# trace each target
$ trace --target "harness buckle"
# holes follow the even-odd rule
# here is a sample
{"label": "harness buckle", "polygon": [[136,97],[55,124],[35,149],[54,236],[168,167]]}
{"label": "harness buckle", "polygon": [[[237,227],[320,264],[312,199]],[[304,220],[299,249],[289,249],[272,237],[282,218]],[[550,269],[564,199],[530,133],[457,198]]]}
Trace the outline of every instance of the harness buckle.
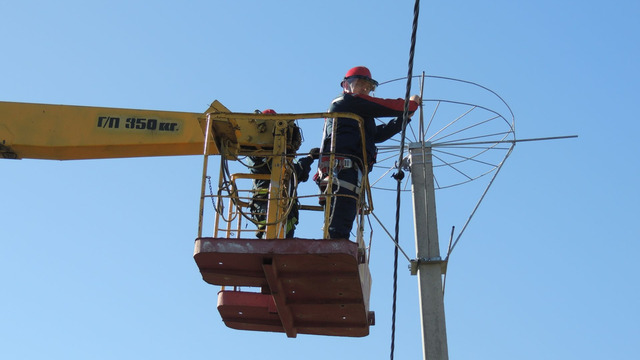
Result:
{"label": "harness buckle", "polygon": [[334,164],[330,167],[330,156],[321,156],[318,166],[319,170],[324,174],[328,174],[331,169],[336,173],[343,169],[349,168],[353,167],[353,160],[347,157],[337,156],[334,157]]}

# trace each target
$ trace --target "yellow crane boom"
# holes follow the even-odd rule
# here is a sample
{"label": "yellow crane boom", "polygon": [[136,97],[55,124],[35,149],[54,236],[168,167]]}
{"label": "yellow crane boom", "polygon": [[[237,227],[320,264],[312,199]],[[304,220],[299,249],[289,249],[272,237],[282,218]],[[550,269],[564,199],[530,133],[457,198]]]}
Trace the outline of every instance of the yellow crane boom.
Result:
{"label": "yellow crane boom", "polygon": [[[213,112],[230,112],[221,103],[215,101],[205,113],[196,113],[97,107],[57,105],[8,102],[0,102],[0,157],[19,159],[23,158],[65,160],[183,155],[203,154],[206,113]],[[209,148],[210,154],[217,154],[218,150],[214,144]]]}

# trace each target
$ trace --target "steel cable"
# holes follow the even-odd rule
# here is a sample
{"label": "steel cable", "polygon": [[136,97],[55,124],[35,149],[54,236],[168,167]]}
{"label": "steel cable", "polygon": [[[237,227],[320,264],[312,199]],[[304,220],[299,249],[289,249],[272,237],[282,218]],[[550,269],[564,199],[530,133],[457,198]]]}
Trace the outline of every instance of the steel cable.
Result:
{"label": "steel cable", "polygon": [[[403,158],[403,154],[409,111],[409,101],[410,97],[413,67],[419,12],[420,1],[416,0],[414,6],[414,16],[412,29],[411,42],[408,65],[408,71],[406,91],[403,117],[399,158],[397,162],[398,172],[392,176],[397,180],[396,212],[395,225],[395,243],[399,245],[399,231],[400,213],[401,191],[401,185],[404,174],[401,165]],[[394,246],[394,263],[393,286],[391,342],[390,360],[394,360],[395,340],[395,330],[396,310],[397,288],[398,258],[398,246]]]}

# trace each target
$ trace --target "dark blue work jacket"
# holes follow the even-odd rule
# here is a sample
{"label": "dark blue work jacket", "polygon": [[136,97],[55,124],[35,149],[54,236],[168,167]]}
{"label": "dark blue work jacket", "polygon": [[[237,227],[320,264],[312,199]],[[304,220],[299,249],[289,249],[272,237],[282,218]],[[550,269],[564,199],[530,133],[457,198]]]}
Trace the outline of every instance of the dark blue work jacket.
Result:
{"label": "dark blue work jacket", "polygon": [[[361,116],[364,120],[364,131],[367,161],[369,166],[369,172],[374,163],[377,150],[376,144],[389,139],[402,130],[402,118],[404,110],[404,99],[387,99],[377,98],[366,95],[345,93],[332,101],[329,112],[348,112]],[[337,118],[335,155],[348,156],[358,163],[362,163],[362,143],[357,120],[346,118]],[[326,153],[330,151],[332,132],[335,119],[327,119],[326,135],[323,144],[323,152]],[[397,117],[385,124],[375,125],[377,117]],[[419,108],[417,102],[409,101],[409,116]]]}

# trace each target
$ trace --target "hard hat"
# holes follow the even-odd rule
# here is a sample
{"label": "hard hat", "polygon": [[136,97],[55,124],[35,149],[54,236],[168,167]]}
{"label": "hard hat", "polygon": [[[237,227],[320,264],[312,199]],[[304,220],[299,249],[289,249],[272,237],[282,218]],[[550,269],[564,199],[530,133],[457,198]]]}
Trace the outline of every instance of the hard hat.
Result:
{"label": "hard hat", "polygon": [[360,78],[365,79],[371,82],[374,86],[378,86],[378,82],[372,78],[370,70],[366,67],[362,66],[357,66],[349,69],[340,85],[344,87],[344,82],[350,79],[356,78]]}

